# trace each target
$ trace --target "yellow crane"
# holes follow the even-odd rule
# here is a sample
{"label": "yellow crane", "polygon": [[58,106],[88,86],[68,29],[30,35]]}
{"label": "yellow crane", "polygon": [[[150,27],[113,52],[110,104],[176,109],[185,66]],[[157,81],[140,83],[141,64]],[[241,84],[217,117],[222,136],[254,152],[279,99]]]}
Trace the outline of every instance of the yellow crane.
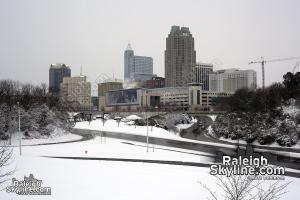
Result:
{"label": "yellow crane", "polygon": [[271,62],[287,61],[289,60],[300,59],[300,55],[299,57],[295,57],[285,58],[279,59],[265,60],[262,56],[260,61],[252,61],[247,64],[251,65],[249,64],[255,64],[260,63],[262,67],[262,86],[264,90],[265,86],[265,64]]}

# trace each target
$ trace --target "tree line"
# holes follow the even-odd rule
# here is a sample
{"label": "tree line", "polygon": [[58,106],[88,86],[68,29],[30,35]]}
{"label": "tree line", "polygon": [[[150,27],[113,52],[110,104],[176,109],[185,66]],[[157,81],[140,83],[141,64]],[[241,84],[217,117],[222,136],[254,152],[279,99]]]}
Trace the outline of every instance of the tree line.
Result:
{"label": "tree line", "polygon": [[10,110],[12,109],[13,105],[16,105],[19,101],[20,106],[27,110],[33,105],[36,104],[38,105],[45,104],[50,108],[55,107],[60,110],[73,110],[72,105],[68,102],[67,102],[60,98],[57,94],[48,92],[47,85],[44,83],[40,85],[35,85],[27,83],[24,84],[17,81],[9,80],[0,80],[0,104],[7,104]]}
{"label": "tree line", "polygon": [[213,132],[216,136],[221,137],[229,138],[234,140],[241,139],[251,143],[256,140],[261,144],[269,144],[276,142],[282,146],[291,146],[297,143],[300,137],[300,131],[299,127],[300,121],[300,72],[294,74],[289,72],[283,76],[283,83],[275,83],[265,89],[261,88],[254,90],[245,88],[237,90],[233,96],[219,100],[218,106],[228,111],[221,115],[219,115],[212,126]]}
{"label": "tree line", "polygon": [[68,120],[67,122],[68,116],[67,111],[71,111],[74,110],[71,103],[65,101],[56,94],[49,93],[46,84],[36,85],[26,83],[26,84],[11,80],[0,80],[0,138],[6,139],[13,133],[18,131],[18,125],[19,111],[21,118],[21,131],[27,131],[25,132],[36,131],[41,134],[48,135],[56,128],[67,129],[69,125]]}
{"label": "tree line", "polygon": [[243,88],[236,91],[235,94],[229,97],[220,98],[215,101],[216,109],[229,111],[236,112],[260,112],[264,113],[272,111],[281,106],[285,102],[291,99],[295,99],[299,105],[300,99],[300,71],[295,74],[289,72],[283,76],[283,81],[281,84],[280,82],[274,83],[268,87],[264,88],[259,88],[255,90],[246,88]]}

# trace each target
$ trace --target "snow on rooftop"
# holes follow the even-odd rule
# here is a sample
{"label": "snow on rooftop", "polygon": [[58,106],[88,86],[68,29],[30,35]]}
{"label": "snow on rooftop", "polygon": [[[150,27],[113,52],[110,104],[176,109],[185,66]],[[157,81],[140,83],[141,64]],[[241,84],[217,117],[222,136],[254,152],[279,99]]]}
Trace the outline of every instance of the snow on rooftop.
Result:
{"label": "snow on rooftop", "polygon": [[131,120],[141,119],[142,118],[136,115],[131,115],[129,116],[128,116],[124,119]]}

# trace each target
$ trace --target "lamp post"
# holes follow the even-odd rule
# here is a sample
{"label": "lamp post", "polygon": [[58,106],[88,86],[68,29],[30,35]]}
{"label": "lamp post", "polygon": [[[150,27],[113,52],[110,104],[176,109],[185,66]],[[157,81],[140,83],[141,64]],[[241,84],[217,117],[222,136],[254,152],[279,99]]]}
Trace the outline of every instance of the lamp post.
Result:
{"label": "lamp post", "polygon": [[147,132],[146,136],[147,150],[148,153],[149,149],[149,141],[148,128],[148,120],[147,115],[145,110],[144,115],[146,119],[146,127],[147,125],[146,134]]}
{"label": "lamp post", "polygon": [[19,102],[17,102],[18,108],[18,128],[20,135],[21,133],[19,140],[19,151],[20,157],[22,154],[22,148],[21,150],[22,143],[21,145],[22,136],[20,126],[20,109]]}

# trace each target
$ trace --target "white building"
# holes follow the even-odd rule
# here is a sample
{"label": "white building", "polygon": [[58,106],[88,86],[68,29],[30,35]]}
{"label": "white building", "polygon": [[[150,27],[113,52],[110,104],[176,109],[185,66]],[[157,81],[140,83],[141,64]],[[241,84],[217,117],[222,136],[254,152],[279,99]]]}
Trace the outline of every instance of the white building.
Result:
{"label": "white building", "polygon": [[239,89],[242,88],[246,88],[255,89],[257,85],[256,71],[252,70],[241,70],[233,68],[234,69],[219,70],[211,74],[209,74],[209,90],[211,91],[224,92],[234,92]]}
{"label": "white building", "polygon": [[76,77],[65,77],[63,78],[63,82],[61,85],[61,97],[70,102],[74,102],[76,106],[77,104],[80,109],[90,109],[91,107],[91,83],[86,81],[86,76],[78,76]]}

